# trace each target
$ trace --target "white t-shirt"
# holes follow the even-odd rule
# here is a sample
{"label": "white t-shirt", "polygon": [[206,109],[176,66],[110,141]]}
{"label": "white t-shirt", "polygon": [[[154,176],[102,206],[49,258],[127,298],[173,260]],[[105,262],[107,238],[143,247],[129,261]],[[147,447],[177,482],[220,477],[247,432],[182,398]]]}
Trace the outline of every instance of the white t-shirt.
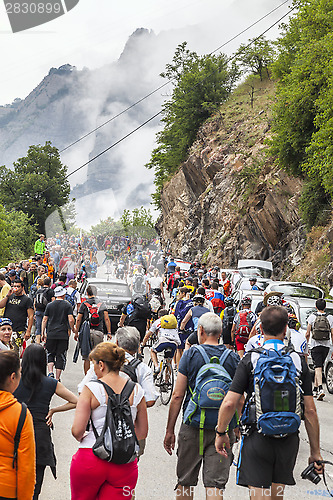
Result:
{"label": "white t-shirt", "polygon": [[[312,336],[312,330],[311,328],[310,343],[309,341],[310,348],[312,348],[318,346],[325,346],[329,347],[331,344],[331,336],[329,340],[322,340],[318,341],[313,339]],[[324,314],[325,313],[316,312],[318,313],[313,313],[308,317],[307,322],[313,327],[316,317],[316,315]],[[327,315],[327,317],[331,330],[333,327],[333,316],[331,315]]]}
{"label": "white t-shirt", "polygon": [[[91,411],[91,417],[93,421],[98,434],[100,434],[102,430],[104,425],[106,412],[107,408],[107,400],[105,391],[104,387],[100,384],[93,381],[85,384],[88,388],[96,398],[100,404],[97,408]],[[133,403],[131,406],[131,412],[133,421],[134,423],[136,418],[137,412],[137,406],[141,401],[144,396],[143,390],[139,384],[136,384],[134,391]],[[81,441],[78,448],[91,448],[95,443],[96,439],[94,433],[92,429],[91,423],[89,423],[89,429],[87,433]]]}
{"label": "white t-shirt", "polygon": [[[288,345],[288,338],[290,332],[290,340],[293,347],[295,351],[299,354],[304,355],[308,353],[308,348],[305,336],[304,334],[288,327],[287,333],[285,339],[285,345]],[[251,350],[262,346],[264,342],[264,334],[257,334],[249,339],[245,347],[245,352],[249,352]]]}
{"label": "white t-shirt", "polygon": [[161,277],[158,276],[158,277],[153,276],[148,279],[148,281],[152,289],[160,289],[160,286],[163,281]]}
{"label": "white t-shirt", "polygon": [[[146,401],[156,401],[159,396],[159,392],[157,392],[156,387],[154,383],[152,370],[148,366],[146,363],[142,362],[136,367],[137,380],[144,392],[144,396]],[[83,379],[78,385],[78,393],[80,394],[82,391],[84,386],[89,382],[97,379],[93,363],[89,369],[87,373]],[[127,352],[125,352],[126,361],[130,362],[134,357]],[[125,378],[129,378],[128,375],[121,371],[120,370],[119,375]]]}
{"label": "white t-shirt", "polygon": [[73,288],[69,286],[68,288],[67,286],[67,293],[71,296],[74,291],[75,290],[76,292],[73,296],[73,297],[75,301],[76,305],[81,302],[81,300],[80,293],[78,291]]}
{"label": "white t-shirt", "polygon": [[177,345],[180,345],[181,343],[177,329],[166,329],[161,328],[161,319],[159,318],[151,325],[150,329],[153,333],[157,333],[158,337],[158,339],[164,339],[168,341],[177,343]]}

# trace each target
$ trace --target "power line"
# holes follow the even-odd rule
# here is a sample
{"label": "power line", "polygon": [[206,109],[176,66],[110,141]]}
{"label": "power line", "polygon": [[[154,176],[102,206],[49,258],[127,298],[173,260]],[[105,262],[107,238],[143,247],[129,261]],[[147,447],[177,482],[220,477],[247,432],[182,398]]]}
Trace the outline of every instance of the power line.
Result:
{"label": "power line", "polygon": [[[89,132],[85,134],[75,141],[71,143],[61,150],[60,149],[60,153],[64,152],[84,139],[100,129],[122,115],[142,102],[157,92],[162,89],[170,83],[176,79],[172,78],[146,95],[141,98],[126,108],[103,123]],[[286,0],[276,7],[256,21],[236,35],[218,47],[207,55],[211,55],[213,54],[230,43],[243,34],[270,15],[290,1],[291,0]]]}
{"label": "power line", "polygon": [[[108,147],[79,167],[72,172],[66,175],[65,178],[66,179],[86,166],[126,139],[150,122],[162,113],[162,110],[161,110],[155,114],[137,127]],[[226,61],[227,63],[235,59],[238,55],[249,47],[259,39],[271,29],[283,20],[291,12],[297,8],[296,4],[290,11],[285,14],[275,22],[271,25],[259,35],[251,40],[251,41],[240,50],[233,55]],[[212,72],[194,86],[194,87],[203,82],[207,78],[215,72]],[[42,194],[51,188],[55,185],[55,183],[47,187],[44,191],[39,194]],[[189,92],[193,89],[189,89],[188,93]]]}

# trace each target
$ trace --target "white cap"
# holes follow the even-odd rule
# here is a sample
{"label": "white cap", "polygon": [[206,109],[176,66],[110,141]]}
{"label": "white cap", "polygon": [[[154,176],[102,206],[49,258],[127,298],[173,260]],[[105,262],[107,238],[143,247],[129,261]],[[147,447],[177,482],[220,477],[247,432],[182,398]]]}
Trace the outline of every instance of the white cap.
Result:
{"label": "white cap", "polygon": [[54,289],[54,293],[55,297],[60,297],[66,294],[66,290],[61,286],[59,286]]}

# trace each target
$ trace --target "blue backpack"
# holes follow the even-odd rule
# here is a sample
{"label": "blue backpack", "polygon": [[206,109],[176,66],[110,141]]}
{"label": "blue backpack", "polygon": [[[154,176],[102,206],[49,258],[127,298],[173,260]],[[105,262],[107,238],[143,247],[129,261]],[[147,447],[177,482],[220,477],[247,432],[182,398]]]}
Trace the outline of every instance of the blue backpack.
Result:
{"label": "blue backpack", "polygon": [[[216,356],[209,358],[203,345],[195,345],[191,349],[197,349],[203,358],[205,363],[198,371],[193,392],[189,386],[189,389],[192,395],[185,411],[183,419],[184,423],[200,429],[199,449],[200,455],[203,455],[203,429],[214,429],[217,423],[219,409],[222,402],[231,385],[232,379],[223,365],[231,351],[229,349],[225,349],[220,357]],[[237,425],[233,419],[230,429]]]}
{"label": "blue backpack", "polygon": [[74,311],[76,303],[75,296],[76,292],[76,288],[70,295],[67,291],[64,298],[72,305],[73,311]]}
{"label": "blue backpack", "polygon": [[301,423],[301,390],[297,370],[291,356],[293,349],[286,347],[278,351],[273,349],[258,348],[252,351],[260,354],[254,370],[254,390],[256,411],[256,423],[258,431],[264,435],[279,437],[297,432]]}

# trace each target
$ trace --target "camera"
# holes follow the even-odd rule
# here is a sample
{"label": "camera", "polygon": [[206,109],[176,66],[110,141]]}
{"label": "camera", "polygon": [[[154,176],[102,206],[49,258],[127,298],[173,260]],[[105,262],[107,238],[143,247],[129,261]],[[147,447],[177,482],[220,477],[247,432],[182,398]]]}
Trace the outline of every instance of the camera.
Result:
{"label": "camera", "polygon": [[314,465],[314,463],[311,463],[301,474],[302,479],[307,479],[311,481],[312,483],[317,484],[319,483],[321,479],[317,472],[316,471]]}

